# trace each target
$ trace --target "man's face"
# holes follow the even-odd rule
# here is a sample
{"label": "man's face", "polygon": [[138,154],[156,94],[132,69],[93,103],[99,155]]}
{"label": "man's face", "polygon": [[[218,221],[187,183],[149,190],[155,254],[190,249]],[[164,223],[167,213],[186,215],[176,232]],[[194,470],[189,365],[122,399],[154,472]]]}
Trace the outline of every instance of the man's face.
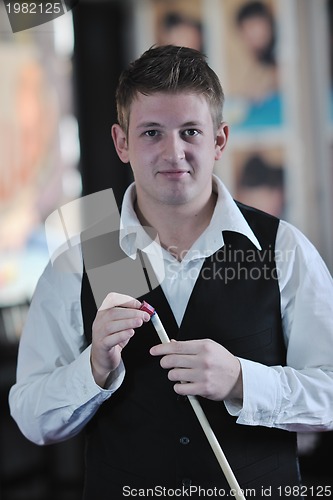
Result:
{"label": "man's face", "polygon": [[134,174],[139,206],[142,201],[164,206],[192,204],[194,209],[208,199],[211,193],[212,185],[212,174],[215,162],[220,157],[226,141],[227,131],[227,126],[223,124],[216,133],[214,129],[210,108],[206,99],[202,95],[182,93],[175,94],[161,93],[156,93],[147,96],[139,94],[132,104],[130,112],[128,138],[124,134],[119,127],[112,133],[118,153],[123,162],[130,162]]}

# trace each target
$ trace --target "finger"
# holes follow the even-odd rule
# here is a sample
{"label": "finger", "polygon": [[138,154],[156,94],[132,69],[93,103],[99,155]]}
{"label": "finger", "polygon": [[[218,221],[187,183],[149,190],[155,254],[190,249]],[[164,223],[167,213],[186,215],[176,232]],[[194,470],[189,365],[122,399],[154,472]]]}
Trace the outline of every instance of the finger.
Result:
{"label": "finger", "polygon": [[141,305],[141,302],[134,298],[128,295],[116,293],[117,292],[110,292],[105,298],[100,307],[99,310],[102,310],[120,306],[128,308],[139,309]]}
{"label": "finger", "polygon": [[98,312],[99,318],[104,322],[130,319],[139,318],[145,321],[149,321],[150,317],[149,313],[136,309],[121,307],[114,307],[112,308],[103,310]]}
{"label": "finger", "polygon": [[110,350],[116,346],[119,345],[122,347],[133,337],[135,333],[135,329],[130,329],[126,330],[123,330],[120,332],[108,336],[104,338],[103,343],[106,350]]}
{"label": "finger", "polygon": [[178,395],[187,396],[193,395],[194,396],[198,395],[202,395],[201,385],[198,383],[176,383],[174,386],[174,390]]}
{"label": "finger", "polygon": [[173,369],[168,372],[168,376],[169,380],[174,381],[180,383],[193,383],[198,381],[198,375],[195,370],[191,369],[190,369],[177,368]]}
{"label": "finger", "polygon": [[195,355],[188,355],[174,354],[170,354],[172,355],[167,355],[163,356],[160,362],[160,364],[164,369],[181,368],[195,368],[197,365],[197,360]]}
{"label": "finger", "polygon": [[93,340],[101,340],[105,337],[124,331],[129,330],[133,330],[142,326],[145,318],[139,317],[130,317],[128,318],[115,320],[111,320],[108,318],[99,318],[94,322],[93,327]]}
{"label": "finger", "polygon": [[187,354],[185,355],[193,354],[197,354],[200,350],[200,346],[199,344],[200,340],[180,341],[174,341],[174,340],[168,343],[160,344],[154,346],[150,349],[150,353],[154,356],[162,356],[172,354]]}
{"label": "finger", "polygon": [[116,333],[130,329],[135,329],[141,327],[143,323],[143,318],[139,317],[136,317],[127,319],[108,322],[107,321],[104,325],[105,332],[110,335],[114,335]]}

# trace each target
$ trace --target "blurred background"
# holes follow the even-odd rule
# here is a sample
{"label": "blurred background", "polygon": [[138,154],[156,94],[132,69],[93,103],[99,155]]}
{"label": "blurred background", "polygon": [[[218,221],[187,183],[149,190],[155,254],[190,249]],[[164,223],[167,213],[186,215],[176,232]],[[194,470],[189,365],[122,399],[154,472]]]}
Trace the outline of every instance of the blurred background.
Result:
{"label": "blurred background", "polygon": [[[82,196],[111,187],[118,202],[132,178],[129,168],[121,163],[114,151],[110,133],[111,125],[116,121],[114,95],[119,72],[151,45],[169,43],[193,47],[205,51],[210,64],[220,77],[226,96],[224,117],[231,127],[229,146],[215,170],[237,199],[288,220],[301,229],[317,247],[332,273],[333,269],[333,53],[332,0],[80,0],[72,10],[51,22],[13,34],[4,7],[0,2],[0,394],[1,400],[0,447],[0,500],[75,500],[80,498],[83,468],[83,444],[81,435],[65,443],[44,447],[35,446],[23,437],[10,417],[7,400],[9,388],[14,383],[18,343],[33,290],[49,256],[45,232],[45,221],[49,215],[63,205]],[[333,485],[333,476],[327,451],[332,449],[332,433],[298,435],[301,466],[305,485]]]}

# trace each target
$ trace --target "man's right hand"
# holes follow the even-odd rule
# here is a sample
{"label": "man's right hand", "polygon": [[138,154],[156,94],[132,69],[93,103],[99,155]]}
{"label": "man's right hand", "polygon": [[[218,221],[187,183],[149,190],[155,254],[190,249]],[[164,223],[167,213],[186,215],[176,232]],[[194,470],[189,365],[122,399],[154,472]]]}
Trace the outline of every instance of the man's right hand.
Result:
{"label": "man's right hand", "polygon": [[135,329],[141,326],[145,322],[150,321],[150,316],[147,312],[140,310],[141,302],[130,296],[125,295],[112,292],[107,295],[98,311],[93,324],[92,331],[91,365],[94,378],[96,382],[100,387],[104,387],[106,381],[111,372],[115,370],[119,365],[121,360],[121,352],[135,332]]}

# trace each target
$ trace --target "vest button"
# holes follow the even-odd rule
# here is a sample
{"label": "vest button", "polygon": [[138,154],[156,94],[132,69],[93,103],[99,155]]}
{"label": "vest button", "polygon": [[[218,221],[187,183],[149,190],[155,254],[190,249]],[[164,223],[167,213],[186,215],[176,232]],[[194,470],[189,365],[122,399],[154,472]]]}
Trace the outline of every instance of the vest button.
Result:
{"label": "vest button", "polygon": [[177,401],[182,402],[187,402],[188,400],[187,396],[177,395],[176,397]]}
{"label": "vest button", "polygon": [[184,436],[180,438],[180,442],[182,445],[186,445],[189,444],[190,440],[188,437]]}
{"label": "vest button", "polygon": [[182,481],[182,486],[186,487],[190,487],[192,484],[192,480],[189,478],[183,478]]}

